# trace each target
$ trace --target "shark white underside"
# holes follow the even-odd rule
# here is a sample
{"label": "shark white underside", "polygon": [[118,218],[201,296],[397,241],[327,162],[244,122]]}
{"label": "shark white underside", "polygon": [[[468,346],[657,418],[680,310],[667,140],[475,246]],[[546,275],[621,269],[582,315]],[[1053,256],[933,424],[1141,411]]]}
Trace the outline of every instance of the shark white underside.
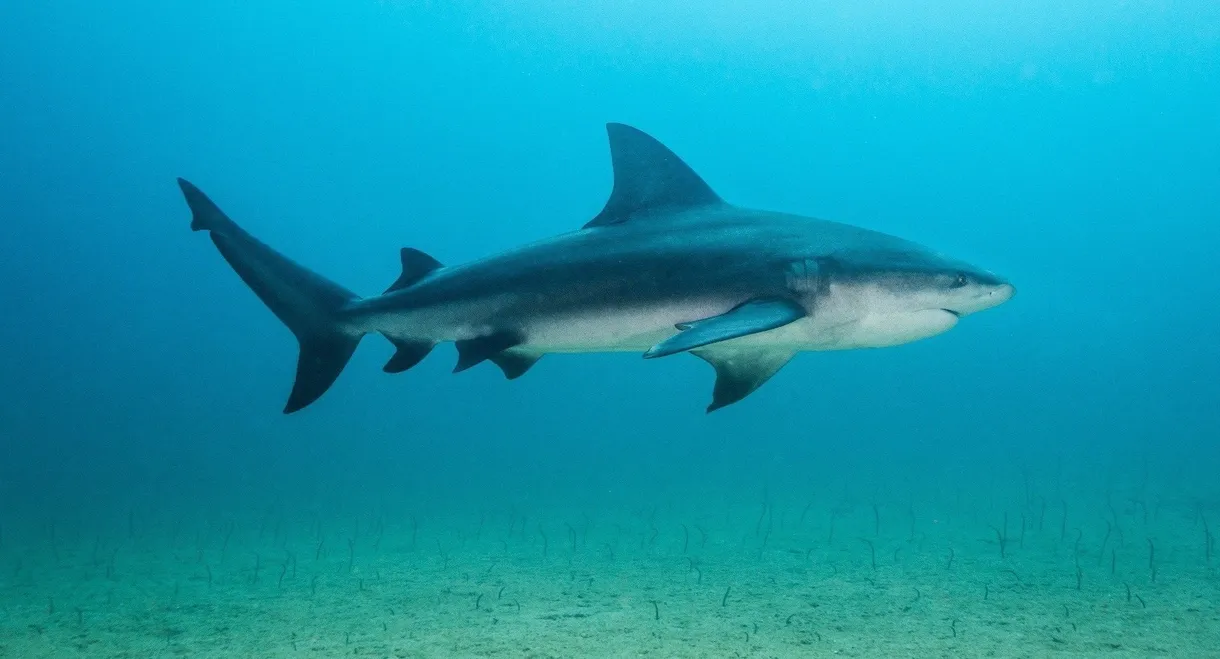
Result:
{"label": "shark white underside", "polygon": [[[705,318],[726,313],[730,308],[708,305],[690,307],[687,313],[676,313],[671,308],[641,309],[614,315],[589,315],[558,318],[522,328],[525,341],[513,349],[534,354],[619,352],[642,353],[673,334],[676,325],[694,318]],[[724,341],[719,344],[726,347],[800,351],[826,351],[895,346],[940,334],[956,325],[959,316],[938,309],[844,318],[838,323],[823,317],[802,319],[779,328]],[[491,332],[489,324],[458,326],[442,340],[453,341],[476,338]]]}

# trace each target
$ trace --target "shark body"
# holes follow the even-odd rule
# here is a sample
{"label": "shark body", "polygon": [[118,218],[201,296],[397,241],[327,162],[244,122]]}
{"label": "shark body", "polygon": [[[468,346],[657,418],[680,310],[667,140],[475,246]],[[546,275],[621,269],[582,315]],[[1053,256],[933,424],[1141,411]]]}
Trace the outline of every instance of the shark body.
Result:
{"label": "shark body", "polygon": [[457,373],[489,359],[511,379],[523,374],[546,353],[639,352],[649,359],[689,351],[715,367],[716,381],[709,412],[738,401],[753,392],[799,352],[892,346],[939,334],[953,327],[961,317],[1002,304],[1016,292],[1012,285],[996,275],[901,238],[845,224],[781,213],[740,208],[724,201],[681,159],[649,135],[619,123],[608,125],[615,180],[611,196],[601,213],[579,230],[465,264],[446,267],[420,250],[401,249],[402,275],[382,294],[364,299],[279,254],[234,223],[192,183],[178,179],[193,214],[192,229],[208,231],[221,254],[268,307],[296,334],[301,347],[294,386],[284,411],[289,414],[313,402],[331,386],[365,334],[381,333],[398,348],[383,370],[394,373],[408,370],[441,342],[457,343]]}

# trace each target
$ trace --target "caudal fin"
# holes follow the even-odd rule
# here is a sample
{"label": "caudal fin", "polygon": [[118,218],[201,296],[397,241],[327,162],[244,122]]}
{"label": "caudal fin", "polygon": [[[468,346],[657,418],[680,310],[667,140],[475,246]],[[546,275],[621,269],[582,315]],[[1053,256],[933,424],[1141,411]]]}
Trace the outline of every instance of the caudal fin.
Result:
{"label": "caudal fin", "polygon": [[284,410],[286,414],[297,411],[312,403],[330,388],[350,359],[363,334],[343,326],[337,314],[340,310],[357,297],[354,293],[294,262],[255,238],[227,217],[203,192],[186,180],[179,178],[178,183],[192,212],[191,230],[207,231],[220,253],[242,279],[264,303],[297,337],[300,349],[294,385]]}

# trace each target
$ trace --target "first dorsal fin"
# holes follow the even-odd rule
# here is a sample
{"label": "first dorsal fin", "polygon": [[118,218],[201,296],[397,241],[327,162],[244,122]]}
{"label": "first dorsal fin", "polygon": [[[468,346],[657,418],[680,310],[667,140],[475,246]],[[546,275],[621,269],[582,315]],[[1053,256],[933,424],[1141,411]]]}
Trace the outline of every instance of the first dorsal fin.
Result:
{"label": "first dorsal fin", "polygon": [[384,293],[388,293],[408,287],[416,283],[435,270],[444,266],[434,258],[423,252],[412,248],[402,248],[400,253],[402,266],[402,272],[400,276]]}
{"label": "first dorsal fin", "polygon": [[606,125],[610,143],[614,178],[613,190],[604,208],[585,228],[620,224],[658,210],[676,211],[699,206],[724,203],[721,199],[698,174],[669,149],[654,138],[639,130],[623,124],[611,123]]}

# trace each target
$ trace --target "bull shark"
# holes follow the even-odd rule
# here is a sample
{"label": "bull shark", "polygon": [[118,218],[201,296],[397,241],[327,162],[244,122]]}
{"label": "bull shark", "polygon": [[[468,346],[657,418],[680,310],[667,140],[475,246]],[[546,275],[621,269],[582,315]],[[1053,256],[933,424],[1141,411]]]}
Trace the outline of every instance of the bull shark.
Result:
{"label": "bull shark", "polygon": [[613,170],[613,189],[602,211],[580,229],[465,264],[448,267],[416,248],[401,249],[401,275],[382,294],[363,298],[285,257],[237,225],[193,183],[177,179],[192,214],[191,230],[208,232],[219,253],[262,301],[296,336],[300,347],[295,379],[283,413],[293,413],[314,402],[332,386],[365,334],[380,333],[397,348],[382,370],[397,374],[417,365],[440,342],[455,342],[458,355],[455,373],[490,360],[511,380],[521,376],[547,353],[636,352],[650,359],[691,352],[716,370],[710,412],[740,401],[763,385],[799,352],[895,346],[947,332],[964,317],[1002,304],[1013,296],[1016,288],[1000,276],[897,237],[850,225],[784,213],[742,208],[726,202],[687,164],[657,140],[630,125],[607,125]]}

